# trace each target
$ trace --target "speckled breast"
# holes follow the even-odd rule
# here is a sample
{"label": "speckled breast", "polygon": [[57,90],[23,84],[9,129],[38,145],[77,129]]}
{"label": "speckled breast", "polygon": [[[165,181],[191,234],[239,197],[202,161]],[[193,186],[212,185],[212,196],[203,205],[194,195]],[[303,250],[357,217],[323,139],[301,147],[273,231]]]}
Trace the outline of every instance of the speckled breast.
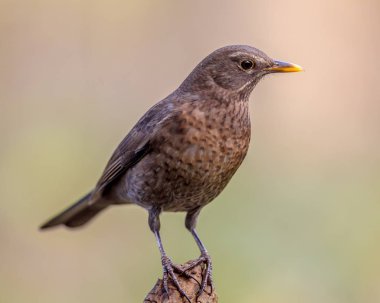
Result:
{"label": "speckled breast", "polygon": [[188,104],[182,107],[180,112],[174,119],[158,136],[155,149],[129,170],[125,177],[127,193],[129,200],[146,208],[159,204],[165,211],[188,211],[208,203],[214,199],[225,187],[243,160],[247,152],[250,139],[250,127],[248,107],[245,101],[234,104],[219,105],[203,109],[201,104]]}

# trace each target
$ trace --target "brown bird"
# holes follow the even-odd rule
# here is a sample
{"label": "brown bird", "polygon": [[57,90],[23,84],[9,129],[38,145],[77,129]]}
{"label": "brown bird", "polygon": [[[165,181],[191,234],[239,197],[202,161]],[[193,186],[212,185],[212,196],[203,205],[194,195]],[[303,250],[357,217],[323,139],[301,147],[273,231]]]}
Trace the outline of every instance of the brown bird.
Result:
{"label": "brown bird", "polygon": [[251,130],[248,103],[250,94],[258,82],[268,73],[289,72],[297,72],[303,69],[297,65],[273,60],[258,49],[248,46],[237,45],[220,48],[201,61],[177,89],[146,112],[116,149],[94,189],[76,203],[40,227],[44,229],[59,225],[65,225],[72,228],[82,226],[107,207],[114,204],[138,204],[149,212],[149,225],[156,238],[162,258],[164,288],[168,294],[168,278],[170,277],[180,293],[190,301],[180,286],[174,272],[179,270],[166,255],[160,236],[160,223],[159,216],[162,211],[187,212],[185,226],[192,234],[201,252],[201,256],[198,262],[205,262],[207,266],[199,294],[203,291],[208,282],[212,287],[211,272],[211,260],[195,229],[198,216],[202,208],[219,195],[239,167],[247,153]]}

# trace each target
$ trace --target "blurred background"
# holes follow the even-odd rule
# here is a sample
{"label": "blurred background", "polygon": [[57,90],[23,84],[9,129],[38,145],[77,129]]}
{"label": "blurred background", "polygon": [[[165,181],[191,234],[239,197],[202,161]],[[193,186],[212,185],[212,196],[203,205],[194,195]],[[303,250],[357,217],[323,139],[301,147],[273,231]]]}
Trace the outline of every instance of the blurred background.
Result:
{"label": "blurred background", "polygon": [[[274,58],[299,64],[306,69],[304,73],[268,76],[255,90],[251,98],[253,137],[248,157],[226,190],[201,213],[198,230],[214,260],[214,279],[221,302],[293,303],[298,302],[323,303],[380,302],[380,87],[379,83],[380,23],[380,2],[376,0],[292,1],[150,1],[0,0],[0,302],[79,302],[141,302],[161,273],[160,257],[154,238],[149,230],[145,211],[135,206],[112,208],[78,232],[62,228],[40,233],[38,226],[92,188],[115,147],[145,111],[176,88],[198,62],[215,49],[230,44],[246,44],[258,47]],[[162,234],[167,251],[177,264],[198,257],[197,247],[183,225],[184,214],[162,215]]]}

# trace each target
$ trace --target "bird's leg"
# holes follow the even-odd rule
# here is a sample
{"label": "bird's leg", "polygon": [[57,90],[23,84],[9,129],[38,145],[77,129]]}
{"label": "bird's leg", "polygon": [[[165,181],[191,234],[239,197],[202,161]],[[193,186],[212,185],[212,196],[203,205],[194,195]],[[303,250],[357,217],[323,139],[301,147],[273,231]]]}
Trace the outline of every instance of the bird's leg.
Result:
{"label": "bird's leg", "polygon": [[201,252],[201,256],[198,261],[196,265],[202,262],[206,263],[206,269],[205,274],[202,281],[201,287],[198,293],[199,296],[204,290],[207,284],[208,283],[209,283],[211,287],[211,291],[213,291],[212,270],[212,264],[211,257],[208,253],[205,247],[201,241],[195,229],[192,229],[191,232]]}
{"label": "bird's leg", "polygon": [[199,208],[194,211],[188,212],[186,217],[185,224],[186,228],[190,231],[196,242],[200,250],[201,254],[200,258],[195,262],[188,267],[184,271],[188,270],[194,267],[203,262],[206,264],[206,270],[202,282],[201,286],[198,293],[198,296],[203,292],[208,282],[211,287],[211,291],[213,290],[212,271],[212,264],[211,257],[208,253],[207,250],[200,239],[195,229],[197,221],[197,218],[200,212],[201,208]]}
{"label": "bird's leg", "polygon": [[154,234],[160,251],[163,270],[163,282],[164,290],[169,298],[169,294],[168,281],[169,277],[172,279],[173,283],[181,295],[187,299],[191,303],[190,299],[183,290],[180,285],[176,276],[175,275],[174,271],[183,272],[178,267],[174,265],[170,259],[166,254],[162,243],[159,231],[160,227],[160,222],[159,217],[161,209],[152,207],[149,211],[149,224],[150,228]]}

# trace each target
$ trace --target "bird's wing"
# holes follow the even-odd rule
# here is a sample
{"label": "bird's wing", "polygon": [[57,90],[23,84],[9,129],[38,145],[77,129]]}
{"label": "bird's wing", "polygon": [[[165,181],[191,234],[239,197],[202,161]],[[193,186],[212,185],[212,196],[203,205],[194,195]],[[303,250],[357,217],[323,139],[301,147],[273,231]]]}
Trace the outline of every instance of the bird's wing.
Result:
{"label": "bird's wing", "polygon": [[[142,138],[140,143],[138,148],[133,148],[134,142],[129,142],[128,137],[123,140],[113,156],[108,163],[100,179],[97,184],[96,188],[96,192],[103,192],[106,187],[107,187],[114,181],[124,173],[131,167],[137,163],[149,152],[150,146],[150,142],[149,138]],[[131,149],[125,151],[121,153],[119,149],[123,149],[124,145],[132,144]]]}
{"label": "bird's wing", "polygon": [[156,140],[157,134],[177,113],[168,109],[168,103],[161,101],[150,109],[140,120],[131,131],[123,140],[115,150],[95,188],[94,194],[102,194],[104,190],[113,184],[116,179],[123,175],[126,171],[144,158],[152,149],[154,145],[162,143]]}

